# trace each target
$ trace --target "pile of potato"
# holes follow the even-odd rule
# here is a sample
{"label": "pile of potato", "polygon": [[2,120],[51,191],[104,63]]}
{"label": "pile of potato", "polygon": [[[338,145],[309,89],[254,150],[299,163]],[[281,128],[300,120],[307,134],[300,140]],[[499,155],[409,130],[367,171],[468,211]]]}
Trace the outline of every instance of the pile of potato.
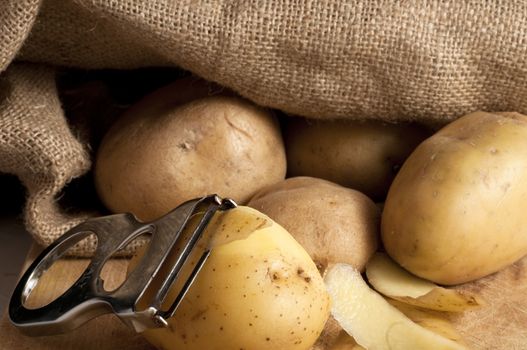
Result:
{"label": "pile of potato", "polygon": [[210,228],[218,239],[210,257],[167,329],[145,331],[145,337],[161,349],[442,349],[464,349],[461,337],[436,311],[461,312],[484,304],[477,295],[462,293],[433,284],[451,285],[472,281],[502,269],[527,254],[527,217],[521,213],[527,194],[527,117],[513,113],[474,113],[458,119],[432,135],[432,131],[417,125],[333,120],[315,121],[277,115],[229,92],[208,97],[205,81],[186,89],[177,83],[152,94],[126,112],[113,126],[100,144],[95,167],[95,181],[98,194],[110,211],[131,212],[144,221],[155,220],[186,200],[213,193],[232,198],[243,206],[220,215]]}

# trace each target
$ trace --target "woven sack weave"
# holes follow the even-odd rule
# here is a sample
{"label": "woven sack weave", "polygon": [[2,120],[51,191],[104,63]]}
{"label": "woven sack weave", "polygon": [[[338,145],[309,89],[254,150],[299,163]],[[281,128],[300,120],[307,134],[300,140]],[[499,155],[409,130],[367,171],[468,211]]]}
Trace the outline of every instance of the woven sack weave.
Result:
{"label": "woven sack weave", "polygon": [[[523,0],[497,1],[418,0],[410,1],[348,1],[334,0],[323,1],[263,0],[259,1],[139,0],[3,0],[0,6],[0,171],[17,175],[27,188],[28,195],[25,216],[28,229],[40,244],[47,245],[67,229],[91,214],[85,213],[67,214],[55,201],[70,180],[83,174],[90,168],[90,148],[77,137],[78,133],[66,120],[58,98],[54,78],[54,67],[129,69],[154,66],[181,67],[207,79],[228,87],[257,103],[293,114],[316,118],[374,119],[388,121],[415,120],[438,125],[475,110],[527,112],[527,5]],[[77,248],[77,254],[89,254],[93,244],[89,243]]]}

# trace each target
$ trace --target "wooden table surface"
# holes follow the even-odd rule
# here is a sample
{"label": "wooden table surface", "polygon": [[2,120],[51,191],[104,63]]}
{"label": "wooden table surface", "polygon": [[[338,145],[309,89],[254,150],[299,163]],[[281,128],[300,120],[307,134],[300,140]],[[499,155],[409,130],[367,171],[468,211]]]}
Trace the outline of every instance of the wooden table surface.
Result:
{"label": "wooden table surface", "polygon": [[[28,337],[19,332],[9,321],[6,311],[0,322],[0,350],[115,350],[119,349],[134,350],[150,350],[154,349],[138,334],[129,329],[115,315],[105,315],[88,322],[76,330],[65,334],[59,335],[39,337]],[[57,261],[43,278],[42,282],[34,290],[28,302],[34,305],[44,305],[58,295],[60,291],[64,291],[82,272],[87,265],[88,259],[65,259]],[[108,288],[118,285],[124,278],[128,261],[124,259],[116,259],[108,262],[103,271],[103,277]],[[38,254],[40,250],[35,246],[30,249],[24,268],[24,271]]]}
{"label": "wooden table surface", "polygon": [[[466,289],[479,293],[488,305],[481,309],[451,316],[453,323],[464,337],[467,344],[474,349],[527,349],[527,257],[501,272],[458,288]],[[0,350],[20,350],[24,349],[39,350],[114,350],[118,349],[137,350],[153,350],[151,346],[112,315],[103,316],[91,321],[74,331],[62,335],[39,337],[28,337],[20,333],[9,321],[6,314],[0,322]],[[85,259],[59,260],[47,273],[44,280],[35,289],[29,302],[38,305],[43,305],[53,299],[80,275],[89,261]],[[116,286],[124,279],[127,260],[119,259],[110,261],[103,272],[103,277],[109,288]],[[26,260],[26,267],[36,256],[38,249],[32,248]]]}

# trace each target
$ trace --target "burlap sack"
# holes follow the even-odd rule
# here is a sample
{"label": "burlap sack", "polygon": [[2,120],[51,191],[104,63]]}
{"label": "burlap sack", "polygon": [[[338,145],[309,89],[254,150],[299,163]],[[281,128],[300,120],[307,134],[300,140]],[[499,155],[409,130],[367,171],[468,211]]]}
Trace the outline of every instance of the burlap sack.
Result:
{"label": "burlap sack", "polygon": [[32,26],[36,18],[39,6],[40,0],[3,0],[0,6],[0,72],[4,71],[8,65],[14,58],[27,37]]}
{"label": "burlap sack", "polygon": [[[3,0],[0,4],[0,71],[4,70],[16,55],[17,60],[50,65],[91,69],[110,68],[128,69],[149,66],[178,66],[230,88],[260,104],[304,116],[319,118],[381,119],[389,121],[412,120],[441,123],[475,110],[510,110],[527,113],[527,7],[523,0],[501,2],[485,1],[430,0],[400,1],[335,0],[321,1],[264,0],[260,1],[87,0]],[[51,71],[29,65],[16,65],[2,72],[0,150],[0,171],[17,174],[28,188],[26,219],[29,229],[41,243],[47,244],[80,218],[63,213],[54,201],[64,184],[89,169],[89,157],[66,123],[57,98]]]}
{"label": "burlap sack", "polygon": [[[15,64],[2,77],[0,88],[2,92],[8,92],[0,106],[0,171],[17,175],[27,189],[27,199],[25,213],[27,228],[34,236],[37,242],[42,245],[47,245],[69,228],[86,218],[86,214],[67,215],[56,203],[57,196],[66,184],[73,178],[81,175],[89,169],[90,163],[88,154],[71,131],[62,112],[55,85],[53,70],[28,64]],[[94,241],[83,241],[83,245],[77,247],[73,253],[82,253],[92,250]]]}

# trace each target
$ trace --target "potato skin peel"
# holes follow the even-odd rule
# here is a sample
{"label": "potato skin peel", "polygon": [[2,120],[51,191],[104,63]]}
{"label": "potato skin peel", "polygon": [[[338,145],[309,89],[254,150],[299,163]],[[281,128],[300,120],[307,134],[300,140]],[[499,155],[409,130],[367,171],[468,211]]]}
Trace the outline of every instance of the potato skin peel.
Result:
{"label": "potato skin peel", "polygon": [[452,285],[472,281],[500,270],[516,261],[527,254],[527,215],[523,212],[527,195],[527,116],[516,113],[491,113],[476,112],[456,120],[419,145],[403,165],[390,188],[384,208],[381,228],[382,240],[388,254],[404,268],[416,275],[440,284]]}
{"label": "potato skin peel", "polygon": [[441,336],[414,323],[368,286],[359,272],[350,265],[342,264],[335,264],[328,272],[325,277],[326,286],[332,301],[331,314],[340,324],[355,340],[358,344],[368,349],[385,350],[430,349],[430,350],[465,349],[463,345]]}
{"label": "potato skin peel", "polygon": [[485,304],[476,294],[457,290],[444,288],[411,274],[398,265],[385,254],[381,253],[376,253],[368,263],[366,267],[366,274],[369,282],[376,291],[388,297],[402,302],[411,305],[431,310],[450,312],[462,312],[480,307]]}
{"label": "potato skin peel", "polygon": [[388,297],[387,301],[403,313],[407,317],[420,326],[466,347],[463,338],[450,321],[447,313],[436,311],[426,310],[395,300],[389,299]]}

